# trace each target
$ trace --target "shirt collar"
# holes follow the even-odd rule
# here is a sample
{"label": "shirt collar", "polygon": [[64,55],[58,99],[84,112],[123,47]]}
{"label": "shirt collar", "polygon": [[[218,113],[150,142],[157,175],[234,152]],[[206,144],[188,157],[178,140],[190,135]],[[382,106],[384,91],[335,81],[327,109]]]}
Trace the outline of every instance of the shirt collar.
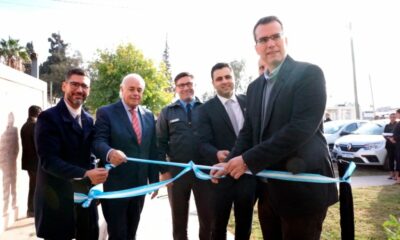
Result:
{"label": "shirt collar", "polygon": [[[131,110],[132,108],[127,105],[121,97],[121,101],[124,107],[124,108],[127,112],[131,112]],[[136,111],[137,113],[138,109],[138,107],[137,105],[134,109],[134,111]]]}
{"label": "shirt collar", "polygon": [[270,74],[268,70],[268,69],[264,72],[264,76],[266,80],[270,80],[274,81],[276,79],[281,67],[283,63],[286,59],[286,56],[285,58]]}
{"label": "shirt collar", "polygon": [[72,108],[65,99],[63,99],[69,112],[74,119],[79,115],[80,115],[82,110],[82,106],[81,106],[77,109]]}
{"label": "shirt collar", "polygon": [[217,96],[224,106],[228,100],[232,100],[233,102],[237,102],[237,99],[235,94],[232,95],[230,99],[229,97],[229,99],[221,96],[217,94]]}
{"label": "shirt collar", "polygon": [[186,107],[187,106],[185,105],[190,104],[193,109],[194,104],[196,100],[194,97],[192,101],[188,103],[180,99],[179,100],[180,103],[185,109]]}

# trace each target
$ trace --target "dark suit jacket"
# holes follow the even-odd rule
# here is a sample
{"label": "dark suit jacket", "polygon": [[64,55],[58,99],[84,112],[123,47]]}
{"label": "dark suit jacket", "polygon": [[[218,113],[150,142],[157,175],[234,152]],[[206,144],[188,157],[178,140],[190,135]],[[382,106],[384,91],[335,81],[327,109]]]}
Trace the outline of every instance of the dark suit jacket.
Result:
{"label": "dark suit jacket", "polygon": [[[279,72],[268,102],[267,111],[267,118],[264,126],[261,126],[261,108],[265,79],[263,75],[250,84],[247,91],[247,107],[245,122],[236,144],[231,154],[232,157],[242,154],[244,160],[251,172],[256,173],[264,169],[320,174],[331,177],[334,175],[326,141],[322,131],[322,120],[325,108],[326,100],[325,80],[322,70],[315,65],[295,61],[288,55]],[[285,215],[296,214],[305,214],[326,208],[337,201],[337,189],[335,184],[322,184],[293,182],[268,179],[269,194],[268,199],[279,214]],[[260,144],[260,132],[262,141]]]}
{"label": "dark suit jacket", "polygon": [[[137,138],[125,109],[121,100],[113,104],[102,107],[97,110],[95,128],[95,137],[93,143],[93,148],[95,155],[99,157],[103,163],[106,163],[106,156],[110,149],[117,149],[123,151],[128,157],[157,160],[158,154],[156,145],[155,124],[154,115],[149,111],[140,106],[138,110],[140,112],[142,128],[142,141],[140,146],[138,143]],[[109,191],[120,190],[145,185],[149,182],[152,183],[158,181],[158,167],[154,165],[132,162],[128,162],[120,165],[114,169],[110,170],[108,178],[104,185],[104,190]]]}
{"label": "dark suit jacket", "polygon": [[87,170],[92,168],[90,157],[91,153],[90,149],[93,136],[93,120],[91,116],[83,110],[81,114],[82,128],[79,125],[72,117],[67,108],[62,98],[57,105],[41,113],[38,118],[36,126],[35,137],[39,159],[39,167],[37,173],[37,182],[35,196],[35,224],[38,237],[55,239],[62,238],[73,238],[75,234],[74,209],[73,194],[76,190],[72,183],[74,178],[82,178]]}
{"label": "dark suit jacket", "polygon": [[[230,151],[234,145],[237,137],[229,117],[223,105],[217,96],[214,97],[199,107],[199,120],[198,128],[196,128],[195,134],[200,140],[199,150],[204,160],[204,164],[211,165],[217,164],[218,160],[216,154],[219,150],[226,150]],[[243,113],[245,113],[245,105],[246,103],[244,94],[236,96]]]}
{"label": "dark suit jacket", "polygon": [[22,148],[22,169],[25,170],[32,171],[36,171],[37,169],[38,159],[36,151],[36,148],[34,140],[34,136],[35,130],[36,120],[32,118],[28,118],[28,119],[24,124],[21,129],[20,136],[21,136]]}

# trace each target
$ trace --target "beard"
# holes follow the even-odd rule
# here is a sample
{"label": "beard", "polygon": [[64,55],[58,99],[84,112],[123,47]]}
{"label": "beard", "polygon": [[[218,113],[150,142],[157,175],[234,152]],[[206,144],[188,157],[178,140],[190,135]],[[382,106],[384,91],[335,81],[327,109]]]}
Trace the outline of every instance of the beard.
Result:
{"label": "beard", "polygon": [[77,99],[72,96],[74,95],[70,95],[66,97],[68,98],[67,99],[70,104],[75,108],[80,108],[78,107],[82,106],[86,99],[85,95],[84,97],[83,95],[81,99]]}

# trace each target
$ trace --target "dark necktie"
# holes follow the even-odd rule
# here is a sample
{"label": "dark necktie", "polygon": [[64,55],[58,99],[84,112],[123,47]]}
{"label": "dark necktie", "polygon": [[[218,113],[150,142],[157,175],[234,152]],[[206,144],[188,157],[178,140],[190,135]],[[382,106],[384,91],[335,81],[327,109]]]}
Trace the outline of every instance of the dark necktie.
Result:
{"label": "dark necktie", "polygon": [[82,127],[80,120],[80,115],[77,115],[74,119],[78,125],[78,126]]}
{"label": "dark necktie", "polygon": [[192,122],[192,113],[191,106],[192,108],[191,104],[187,103],[189,104],[186,104],[187,122],[188,121],[189,126],[191,126]]}

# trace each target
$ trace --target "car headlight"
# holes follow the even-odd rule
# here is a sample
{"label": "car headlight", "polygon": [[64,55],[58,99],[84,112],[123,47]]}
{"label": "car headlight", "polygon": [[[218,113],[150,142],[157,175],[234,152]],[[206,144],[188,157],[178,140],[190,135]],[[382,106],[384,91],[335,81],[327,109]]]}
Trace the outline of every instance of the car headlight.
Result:
{"label": "car headlight", "polygon": [[365,144],[364,147],[365,150],[374,150],[379,149],[383,147],[385,143],[383,142],[375,142],[377,143],[373,143]]}

